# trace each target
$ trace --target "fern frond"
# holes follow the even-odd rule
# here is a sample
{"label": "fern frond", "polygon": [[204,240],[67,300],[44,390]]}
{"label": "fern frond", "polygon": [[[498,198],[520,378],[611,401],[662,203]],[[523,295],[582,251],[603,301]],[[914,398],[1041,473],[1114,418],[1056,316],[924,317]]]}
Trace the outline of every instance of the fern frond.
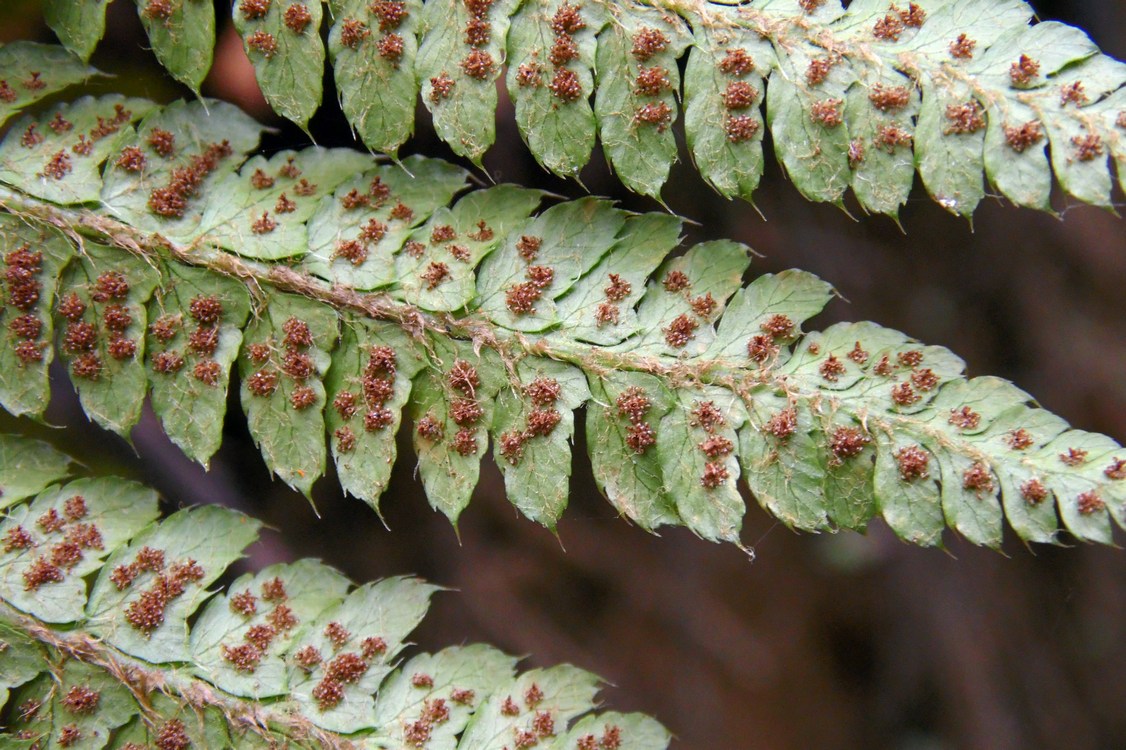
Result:
{"label": "fern frond", "polygon": [[[430,110],[438,134],[455,152],[478,163],[495,138],[496,80],[504,75],[520,132],[537,160],[552,173],[575,178],[590,160],[597,136],[613,169],[630,190],[657,198],[678,155],[672,128],[683,100],[685,134],[695,168],[722,196],[751,200],[763,172],[762,139],[770,129],[777,157],[796,187],[810,200],[839,203],[850,188],[865,211],[895,216],[906,200],[917,170],[933,199],[952,212],[968,218],[985,194],[983,175],[997,192],[1019,205],[1049,211],[1053,175],[1066,193],[1086,203],[1110,208],[1114,162],[1120,182],[1126,181],[1126,66],[1102,54],[1081,30],[1052,21],[1032,24],[1033,10],[1024,0],[920,0],[902,6],[882,0],[852,3],[844,10],[838,0],[759,0],[750,3],[533,0],[376,2],[329,0],[328,52],[345,115],[368,148],[393,155],[413,130],[416,97]],[[304,128],[321,103],[325,46],[320,37],[321,1],[238,0],[231,10],[263,92],[276,111]],[[175,77],[196,90],[210,63],[214,23],[208,3],[136,0],[155,52]],[[65,44],[85,59],[102,33],[102,0],[51,0],[47,18]],[[683,89],[677,63],[686,57]]]}
{"label": "fern frond", "polygon": [[435,586],[405,576],[356,587],[338,572],[313,559],[276,565],[238,577],[221,593],[207,590],[257,537],[259,522],[217,505],[181,510],[159,521],[157,494],[135,483],[111,477],[69,479],[66,457],[37,441],[0,434],[0,483],[7,508],[0,520],[0,700],[3,746],[158,748],[328,747],[490,749],[543,746],[570,750],[618,733],[621,747],[654,750],[668,746],[669,734],[655,720],[640,714],[591,714],[600,683],[596,676],[567,664],[515,674],[516,660],[484,644],[461,646],[405,658],[406,639],[426,614]]}
{"label": "fern frond", "polygon": [[[348,151],[313,148],[244,160],[257,144],[258,127],[232,107],[192,103],[151,110],[137,126],[121,109],[118,152],[94,151],[74,174],[48,175],[18,142],[31,120],[14,129],[0,148],[0,236],[7,276],[0,366],[0,404],[12,414],[42,415],[47,397],[46,366],[56,350],[72,375],[84,408],[98,423],[127,437],[147,393],[171,440],[204,464],[218,447],[231,368],[238,359],[243,409],[269,468],[306,494],[332,457],[344,489],[377,508],[396,455],[395,435],[407,411],[422,480],[431,504],[455,522],[471,498],[490,439],[511,500],[526,516],[553,529],[566,504],[575,411],[585,406],[587,439],[596,482],[619,512],[645,529],[680,523],[706,539],[738,542],[744,505],[736,484],[741,474],[761,505],[791,527],[808,530],[862,529],[877,515],[909,542],[937,546],[947,525],[977,544],[1000,546],[1003,517],[1021,539],[1052,542],[1063,527],[1082,540],[1110,543],[1113,523],[1126,524],[1126,453],[1110,438],[1069,428],[1011,384],[994,378],[965,379],[960,358],[872,323],[842,324],[804,335],[801,327],[833,297],[829,284],[800,270],[761,276],[746,284],[749,249],[731,241],[704,242],[666,261],[680,243],[680,220],[669,215],[630,214],[594,197],[549,205],[542,192],[505,185],[465,193],[466,172],[440,161],[411,157],[400,168]],[[37,158],[71,147],[81,133],[48,131]],[[78,103],[69,110],[112,112],[119,99]],[[100,197],[89,179],[106,158]],[[80,190],[60,187],[81,173]]]}

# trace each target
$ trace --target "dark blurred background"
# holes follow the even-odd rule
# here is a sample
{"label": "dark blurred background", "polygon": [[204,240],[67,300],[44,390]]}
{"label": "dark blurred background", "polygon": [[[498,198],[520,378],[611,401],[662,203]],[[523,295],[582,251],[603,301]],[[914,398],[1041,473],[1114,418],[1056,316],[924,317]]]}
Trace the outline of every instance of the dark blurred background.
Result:
{"label": "dark blurred background", "polygon": [[[518,517],[504,497],[501,476],[490,463],[457,532],[426,505],[406,441],[382,509],[390,532],[364,504],[342,495],[333,475],[317,483],[313,506],[267,474],[232,398],[223,447],[207,471],[187,461],[164,437],[150,411],[133,433],[132,445],[90,426],[60,371],[48,419],[59,431],[0,417],[0,429],[29,431],[73,452],[94,468],[142,478],[161,489],[170,506],[218,501],[264,518],[271,526],[246,563],[253,568],[302,556],[321,557],[359,581],[411,571],[459,591],[440,595],[416,639],[426,649],[481,639],[528,658],[528,667],[567,661],[599,673],[614,685],[603,696],[614,709],[653,712],[676,734],[680,750],[715,748],[1021,748],[1118,749],[1126,747],[1126,564],[1121,549],[1027,547],[1009,537],[1002,554],[975,548],[948,534],[946,552],[908,547],[877,522],[866,535],[798,535],[773,522],[749,497],[743,540],[757,552],[753,561],[733,547],[708,544],[679,529],[653,537],[622,522],[596,492],[579,438],[571,503],[556,536]],[[701,223],[689,229],[690,240],[733,237],[762,252],[758,273],[798,266],[832,281],[844,297],[812,324],[871,319],[958,352],[974,373],[1009,378],[1075,425],[1126,440],[1126,223],[1107,212],[1058,200],[1059,217],[1022,211],[990,198],[976,211],[973,226],[940,210],[917,186],[900,222],[804,201],[771,160],[754,208],[718,198],[681,162],[663,195],[672,210]],[[133,4],[120,0],[109,7],[108,31],[92,62],[118,77],[92,86],[166,100],[188,94],[168,81],[149,52]],[[266,143],[270,150],[307,143],[297,128],[274,119],[262,100],[220,0],[221,41],[204,94],[234,101],[281,130]],[[1039,17],[1080,25],[1111,56],[1126,58],[1126,4],[1104,0],[1034,0]],[[484,161],[490,177],[580,195],[582,189],[544,175],[520,142],[509,105],[502,103],[496,146]],[[0,39],[51,39],[36,0],[6,0],[0,12]],[[326,76],[326,103],[310,128],[321,145],[355,145]],[[625,193],[598,156],[582,178],[592,192],[619,198],[628,209],[660,210],[655,203]],[[420,111],[417,134],[403,152],[449,156]]]}

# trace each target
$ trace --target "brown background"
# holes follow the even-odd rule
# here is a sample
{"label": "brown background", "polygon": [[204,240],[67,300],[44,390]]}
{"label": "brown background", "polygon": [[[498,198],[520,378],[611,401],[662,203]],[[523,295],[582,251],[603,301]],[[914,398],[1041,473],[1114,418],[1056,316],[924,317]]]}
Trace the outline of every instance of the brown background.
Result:
{"label": "brown background", "polygon": [[[909,548],[876,523],[867,535],[797,535],[774,523],[750,498],[743,539],[757,551],[753,562],[733,547],[710,545],[679,529],[655,538],[620,521],[593,486],[580,439],[571,505],[555,536],[517,516],[504,498],[499,473],[489,464],[457,535],[421,496],[408,444],[401,444],[395,478],[383,504],[389,532],[365,505],[342,495],[332,476],[316,485],[317,516],[307,501],[268,476],[232,399],[224,446],[208,473],[188,462],[165,439],[149,412],[133,434],[133,447],[88,425],[64,376],[59,378],[49,420],[67,431],[46,430],[0,417],[0,429],[34,430],[98,468],[143,478],[161,488],[170,506],[206,502],[230,503],[273,525],[247,561],[252,567],[308,555],[321,557],[360,581],[410,571],[460,591],[441,595],[416,639],[425,648],[483,639],[527,658],[527,666],[568,661],[599,673],[616,686],[603,694],[611,708],[655,713],[677,736],[680,750],[715,748],[1070,748],[1126,748],[1126,565],[1120,549],[1026,547],[1009,537],[1003,554],[973,548],[950,534],[947,552]],[[672,210],[700,222],[691,239],[733,237],[763,253],[757,272],[799,267],[829,279],[850,302],[836,301],[813,325],[870,318],[961,354],[972,373],[1007,376],[1075,425],[1126,439],[1126,226],[1107,212],[1057,201],[1062,220],[986,200],[970,225],[943,212],[918,188],[902,214],[903,232],[891,221],[804,202],[771,161],[754,209],[715,197],[684,163],[677,167],[665,196]],[[111,5],[109,31],[93,62],[121,77],[99,87],[167,99],[183,95],[156,68],[130,2]],[[1108,54],[1126,58],[1126,8],[1117,1],[1033,2],[1042,16],[1082,25]],[[498,143],[485,161],[491,177],[580,195],[578,187],[545,177],[520,144],[509,107],[499,118]],[[235,100],[269,121],[237,42],[227,29],[205,94]],[[9,0],[0,12],[0,38],[50,38],[34,0]],[[655,210],[656,204],[625,194],[599,160],[583,176],[592,192],[620,198],[627,208]],[[351,145],[351,135],[334,106],[313,121],[313,132],[322,145]],[[420,114],[419,133],[403,152],[448,155]],[[300,146],[306,140],[293,126],[271,121],[282,129],[268,147]]]}

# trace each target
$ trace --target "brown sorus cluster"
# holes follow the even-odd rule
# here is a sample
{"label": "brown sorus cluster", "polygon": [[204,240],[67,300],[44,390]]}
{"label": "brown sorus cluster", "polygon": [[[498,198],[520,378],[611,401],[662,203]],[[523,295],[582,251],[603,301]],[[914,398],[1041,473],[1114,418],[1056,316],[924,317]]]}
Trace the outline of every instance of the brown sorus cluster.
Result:
{"label": "brown sorus cluster", "polygon": [[658,132],[664,132],[672,121],[672,108],[666,103],[662,101],[655,103],[648,103],[638,108],[633,120],[638,123],[656,126]]}
{"label": "brown sorus cluster", "polygon": [[905,31],[905,24],[898,14],[892,13],[888,13],[877,21],[873,28],[873,35],[878,39],[889,41],[898,41],[900,36]]}
{"label": "brown sorus cluster", "polygon": [[687,314],[681,314],[674,319],[667,327],[662,329],[666,342],[670,347],[677,348],[682,348],[686,346],[688,342],[695,338],[695,331],[699,328],[699,323]]}
{"label": "brown sorus cluster", "polygon": [[827,55],[820,57],[812,58],[807,67],[805,75],[807,84],[811,86],[815,86],[821,84],[828,76],[839,58],[833,55]]}
{"label": "brown sorus cluster", "polygon": [[970,134],[976,132],[985,126],[985,120],[983,108],[976,99],[972,99],[963,104],[948,104],[945,111],[947,123],[943,134]]}
{"label": "brown sorus cluster", "polygon": [[865,150],[861,139],[854,138],[850,141],[847,153],[847,157],[850,169],[853,170],[857,169],[864,159]]}
{"label": "brown sorus cluster", "polygon": [[1075,82],[1061,86],[1060,93],[1061,106],[1065,107],[1069,102],[1078,106],[1086,104],[1089,100],[1081,81],[1075,81]]}
{"label": "brown sorus cluster", "polygon": [[1020,491],[1022,497],[1030,506],[1036,506],[1043,502],[1048,496],[1049,492],[1043,483],[1037,478],[1033,477],[1021,484]]}
{"label": "brown sorus cluster", "polygon": [[312,21],[312,16],[307,6],[300,2],[296,2],[288,6],[284,14],[284,22],[287,28],[296,34],[302,34]]}
{"label": "brown sorus cluster", "polygon": [[557,379],[540,376],[524,387],[524,393],[536,407],[529,412],[522,429],[504,432],[500,437],[501,455],[512,465],[517,465],[522,457],[525,443],[535,437],[550,435],[562,420],[562,414],[554,407],[563,392]]}
{"label": "brown sorus cluster", "polygon": [[437,104],[450,96],[455,84],[454,80],[444,73],[430,79],[431,91],[429,97],[431,103]]}
{"label": "brown sorus cluster", "polygon": [[1023,53],[1019,59],[1011,64],[1010,69],[1010,78],[1014,87],[1019,87],[1026,86],[1030,83],[1039,75],[1040,65],[1038,61],[1034,60]]}
{"label": "brown sorus cluster", "polygon": [[564,102],[573,102],[578,100],[583,94],[581,83],[577,74],[568,68],[557,68],[548,87],[554,96]]}
{"label": "brown sorus cluster", "polygon": [[468,53],[466,57],[459,64],[466,75],[477,80],[482,81],[488,79],[493,72],[495,65],[494,59],[490,53],[484,50],[474,49]]}
{"label": "brown sorus cluster", "polygon": [[405,2],[401,0],[379,0],[369,5],[369,9],[379,20],[380,31],[384,32],[398,28],[409,15]]}
{"label": "brown sorus cluster", "polygon": [[873,106],[883,112],[894,111],[904,108],[910,101],[910,90],[904,86],[885,86],[879,82],[871,87],[868,97]]}
{"label": "brown sorus cluster", "polygon": [[126,609],[126,620],[134,628],[147,637],[163,623],[165,609],[169,603],[184,593],[187,583],[197,583],[205,577],[205,571],[192,558],[166,567],[164,551],[144,546],[136,555],[133,562],[117,566],[111,573],[111,580],[120,591],[128,588],[142,572],[150,572],[154,576],[149,588],[145,589]]}
{"label": "brown sorus cluster", "polygon": [[523,315],[535,313],[535,304],[542,296],[544,292],[551,284],[554,278],[554,271],[548,266],[529,266],[524,274],[527,281],[513,285],[506,290],[505,298],[507,307],[514,315]]}
{"label": "brown sorus cluster", "polygon": [[61,135],[74,129],[73,123],[65,119],[60,112],[56,112],[52,120],[48,122],[48,125],[56,135]]}
{"label": "brown sorus cluster", "polygon": [[241,0],[239,9],[243,16],[247,20],[253,20],[260,19],[266,16],[269,11],[271,4],[271,0]]}
{"label": "brown sorus cluster", "polygon": [[388,33],[381,38],[378,43],[378,49],[380,57],[397,67],[401,59],[405,49],[405,41],[401,35],[394,33]]}
{"label": "brown sorus cluster", "polygon": [[792,407],[787,407],[772,415],[763,428],[768,433],[780,441],[785,441],[797,430],[797,415],[796,410]]}
{"label": "brown sorus cluster", "polygon": [[516,248],[521,257],[527,262],[533,262],[537,256],[542,243],[542,238],[534,236],[522,235],[516,244]]}
{"label": "brown sorus cluster", "polygon": [[910,133],[895,125],[889,125],[885,124],[880,126],[874,140],[875,144],[885,150],[892,155],[898,147],[910,147],[913,142],[913,137]]}
{"label": "brown sorus cluster", "polygon": [[169,158],[173,156],[175,152],[175,135],[169,131],[158,128],[154,128],[149,134],[147,141],[150,146],[163,158]]}
{"label": "brown sorus cluster", "polygon": [[657,441],[654,429],[645,421],[645,417],[652,405],[651,400],[642,388],[635,386],[631,386],[623,391],[616,400],[618,416],[627,419],[630,423],[627,432],[626,442],[629,448],[638,454],[642,454]]}
{"label": "brown sorus cluster", "polygon": [[1040,142],[1044,136],[1041,124],[1038,120],[1032,120],[1018,126],[1004,125],[1005,142],[1017,153],[1022,153],[1028,148]]}
{"label": "brown sorus cluster", "polygon": [[1105,502],[1095,491],[1091,490],[1079,494],[1076,499],[1078,512],[1082,515],[1092,515],[1106,508]]}
{"label": "brown sorus cluster", "polygon": [[830,463],[839,464],[844,460],[859,455],[871,440],[861,429],[854,427],[837,427],[830,436],[829,445],[832,456]]}
{"label": "brown sorus cluster", "polygon": [[968,406],[964,406],[959,409],[952,409],[948,421],[951,424],[963,430],[971,430],[975,429],[980,425],[981,419],[981,415]]}
{"label": "brown sorus cluster", "polygon": [[6,79],[0,80],[0,101],[8,103],[14,102],[18,99],[18,95],[14,89],[9,84]]}
{"label": "brown sorus cluster", "polygon": [[474,366],[465,360],[457,359],[447,374],[447,379],[451,387],[467,395],[473,396],[476,388],[480,385],[479,376]]}
{"label": "brown sorus cluster", "polygon": [[1109,479],[1117,481],[1126,479],[1126,459],[1122,459],[1115,457],[1109,465],[1104,470],[1104,475]]}
{"label": "brown sorus cluster", "polygon": [[834,355],[830,354],[820,365],[818,369],[822,378],[828,382],[834,383],[838,381],[841,375],[845,374],[847,369],[844,363]]}
{"label": "brown sorus cluster", "polygon": [[542,85],[542,76],[543,70],[542,66],[534,62],[521,64],[518,68],[516,79],[518,86],[525,88],[531,87],[535,88]]}
{"label": "brown sorus cluster", "polygon": [[1030,447],[1034,444],[1034,440],[1031,434],[1025,428],[1018,428],[1008,433],[1004,438],[1006,443],[1014,450],[1024,450]]}
{"label": "brown sorus cluster", "polygon": [[51,178],[59,181],[72,171],[72,164],[69,156],[65,151],[61,150],[53,155],[48,161],[43,170],[39,175]]}
{"label": "brown sorus cluster", "polygon": [[1075,148],[1075,158],[1082,162],[1091,161],[1100,156],[1104,153],[1104,149],[1101,136],[1096,133],[1088,133],[1081,136],[1073,136],[1070,141]]}
{"label": "brown sorus cluster", "polygon": [[705,455],[706,459],[703,473],[700,478],[701,485],[707,489],[714,489],[726,483],[730,472],[721,458],[733,450],[732,442],[721,435],[714,434],[717,429],[726,425],[726,419],[713,401],[695,402],[689,422],[692,427],[703,430],[707,436],[697,447]]}
{"label": "brown sorus cluster", "polygon": [[222,159],[231,156],[232,152],[229,142],[224,141],[220,143],[208,145],[202,153],[191,157],[188,165],[174,169],[167,185],[154,189],[148,201],[149,208],[155,213],[166,218],[181,218],[186,210],[188,199],[195,195],[203,181],[211,172],[215,170]]}
{"label": "brown sorus cluster", "polygon": [[637,94],[644,96],[657,96],[671,89],[671,83],[668,76],[668,72],[665,68],[658,66],[652,67],[642,67],[639,72],[635,81],[634,89]]}
{"label": "brown sorus cluster", "polygon": [[843,100],[838,98],[831,98],[814,102],[810,111],[810,116],[813,121],[821,124],[826,127],[838,127],[843,121]]}
{"label": "brown sorus cluster", "polygon": [[964,471],[962,483],[963,489],[981,494],[989,493],[994,490],[994,481],[987,465],[979,461],[975,463]]}
{"label": "brown sorus cluster", "polygon": [[[42,270],[42,253],[30,250],[30,245],[24,245],[5,254],[5,281],[7,293],[7,302],[22,314],[14,316],[9,324],[9,330],[20,341],[15,347],[15,353],[21,366],[42,361],[46,343],[39,340],[43,329],[41,318],[30,312],[40,300],[43,285],[38,277]],[[77,305],[83,309],[76,317],[80,318],[86,308],[76,295],[72,295]]]}
{"label": "brown sorus cluster", "polygon": [[448,265],[442,262],[431,262],[419,276],[426,283],[426,287],[429,291],[434,289],[449,277],[450,273]]}
{"label": "brown sorus cluster", "polygon": [[158,728],[154,741],[157,750],[187,750],[193,746],[183,722],[177,718],[165,722]]}
{"label": "brown sorus cluster", "polygon": [[146,157],[140,148],[133,146],[124,148],[115,163],[118,168],[131,172],[139,172],[143,170],[146,164]]}
{"label": "brown sorus cluster", "polygon": [[758,363],[764,363],[779,353],[779,346],[775,344],[773,337],[763,334],[756,334],[749,339],[747,345],[747,353],[749,358]]}
{"label": "brown sorus cluster", "polygon": [[648,60],[655,55],[667,49],[670,40],[661,30],[651,27],[643,27],[633,35],[631,54],[638,60],[643,62]]}
{"label": "brown sorus cluster", "polygon": [[963,33],[950,43],[949,48],[950,55],[956,59],[972,59],[977,42]]}
{"label": "brown sorus cluster", "polygon": [[73,714],[90,714],[96,709],[100,700],[100,693],[90,688],[86,685],[74,685],[67,692],[62,701],[66,710]]}
{"label": "brown sorus cluster", "polygon": [[901,477],[905,481],[913,481],[917,479],[924,479],[928,477],[929,454],[918,445],[914,445],[901,448],[894,453]]}
{"label": "brown sorus cluster", "polygon": [[369,37],[371,33],[366,24],[354,18],[346,18],[342,23],[340,40],[344,46],[354,50],[359,48],[362,42]]}

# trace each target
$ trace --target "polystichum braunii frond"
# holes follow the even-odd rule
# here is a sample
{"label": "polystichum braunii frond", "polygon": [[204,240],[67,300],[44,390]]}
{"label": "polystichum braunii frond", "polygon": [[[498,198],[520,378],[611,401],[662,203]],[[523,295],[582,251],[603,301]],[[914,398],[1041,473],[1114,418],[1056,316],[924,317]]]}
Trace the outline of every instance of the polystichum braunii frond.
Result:
{"label": "polystichum braunii frond", "polygon": [[[321,104],[326,51],[346,115],[367,147],[393,155],[413,131],[417,98],[431,111],[437,132],[455,152],[477,162],[495,140],[496,81],[503,76],[522,136],[539,162],[556,174],[575,178],[590,159],[597,139],[621,182],[636,192],[657,197],[678,154],[672,127],[682,109],[691,162],[722,196],[751,199],[763,171],[763,137],[769,128],[777,157],[798,189],[811,200],[839,202],[850,187],[865,211],[895,215],[907,199],[917,170],[928,191],[947,210],[968,217],[984,196],[983,173],[998,192],[1017,204],[1049,211],[1053,174],[1065,192],[1083,202],[1110,207],[1112,176],[1108,161],[1126,161],[1126,66],[1106,56],[1080,30],[1055,22],[1030,23],[1034,12],[1024,0],[854,1],[844,10],[839,0],[757,0],[753,2],[554,0],[399,0],[330,0],[325,14],[320,1],[237,0],[231,12],[265,96],[277,112],[304,127]],[[155,53],[173,75],[196,91],[210,65],[215,23],[210,3],[136,0]],[[86,60],[102,33],[106,3],[101,0],[48,0],[48,21],[66,46]],[[328,26],[327,48],[317,30]],[[686,57],[682,83],[677,64]]]}
{"label": "polystichum braunii frond", "polygon": [[976,544],[1000,545],[1003,517],[1023,540],[1053,541],[1062,525],[1080,539],[1110,543],[1113,523],[1126,524],[1126,453],[1109,437],[1073,430],[1005,380],[965,377],[958,357],[871,323],[841,324],[807,335],[801,326],[833,297],[828,283],[795,270],[743,282],[751,259],[748,248],[730,241],[704,242],[677,256],[681,221],[666,214],[630,214],[599,198],[552,202],[540,191],[508,185],[466,192],[466,172],[443,161],[412,157],[395,166],[349,150],[306,149],[252,157],[261,127],[220,101],[163,107],[111,97],[82,99],[17,123],[0,146],[0,234],[6,274],[0,401],[11,414],[40,415],[47,404],[47,366],[56,351],[67,366],[86,412],[101,425],[126,436],[147,394],[172,441],[204,464],[219,446],[228,382],[236,360],[250,430],[272,472],[307,494],[332,457],[344,489],[377,508],[396,454],[395,437],[406,409],[429,502],[455,522],[468,503],[490,442],[512,504],[534,521],[553,527],[567,504],[575,410],[585,406],[587,443],[597,484],[620,513],[646,529],[681,523],[705,539],[737,542],[745,507],[736,483],[742,475],[760,504],[789,526],[809,530],[862,528],[878,514],[906,541],[936,546],[947,524]]}
{"label": "polystichum braunii frond", "polygon": [[6,747],[154,748],[165,750],[240,748],[442,748],[468,750],[514,747],[663,749],[670,738],[662,726],[644,714],[591,713],[601,680],[568,664],[516,674],[516,659],[482,643],[407,656],[407,638],[423,618],[437,587],[407,576],[356,586],[340,573],[314,559],[276,565],[238,577],[221,593],[207,590],[257,537],[259,522],[218,505],[180,510],[160,520],[156,493],[136,483],[111,477],[72,478],[69,458],[43,443],[0,433],[0,509],[0,657],[0,742]]}

